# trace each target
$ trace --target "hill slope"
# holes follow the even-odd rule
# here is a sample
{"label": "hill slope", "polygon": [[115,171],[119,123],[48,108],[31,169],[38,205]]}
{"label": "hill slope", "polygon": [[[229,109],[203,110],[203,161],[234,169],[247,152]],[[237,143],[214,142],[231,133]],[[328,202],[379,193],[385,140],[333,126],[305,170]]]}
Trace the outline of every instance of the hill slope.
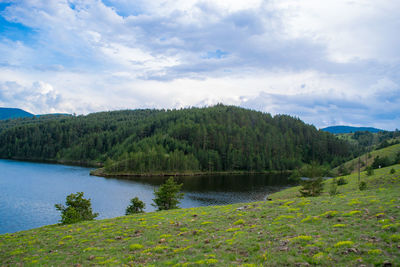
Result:
{"label": "hill slope", "polygon": [[[400,163],[394,161],[398,160],[400,152],[400,144],[396,144],[387,147],[369,152],[364,154],[360,156],[360,171],[364,171],[367,167],[372,165],[376,157],[383,158],[387,157],[391,163]],[[338,174],[340,173],[340,168],[344,169],[350,173],[358,172],[358,165],[359,159],[358,157],[344,163],[339,167],[333,168],[333,173]]]}
{"label": "hill slope", "polygon": [[18,118],[33,117],[34,115],[21,109],[15,108],[6,108],[0,107],[0,120],[13,119]]}
{"label": "hill slope", "polygon": [[374,133],[384,131],[384,130],[379,129],[371,127],[361,127],[343,126],[329,126],[331,127],[322,128],[321,130],[329,132],[333,134],[334,134],[353,133],[359,131],[366,131]]}
{"label": "hill slope", "polygon": [[177,110],[141,110],[93,113],[87,116],[69,117],[58,117],[53,120],[27,120],[9,127],[0,123],[0,157],[7,158],[64,161],[84,163],[105,163],[105,173],[127,173],[132,174],[176,172],[255,171],[292,169],[315,160],[325,163],[336,165],[351,157],[352,150],[349,144],[328,133],[320,131],[298,119],[283,115],[273,117],[269,114],[253,111],[231,106],[218,105],[210,108],[196,108]]}
{"label": "hill slope", "polygon": [[[311,265],[326,266],[384,266],[400,266],[400,200],[398,194],[400,187],[400,165],[395,165],[395,173],[391,174],[388,168],[377,170],[373,176],[362,175],[362,180],[367,182],[367,191],[359,191],[356,175],[347,177],[350,183],[339,187],[340,195],[330,197],[326,192],[323,196],[311,198],[297,198],[298,188],[293,188],[271,195],[272,201],[209,207],[191,208],[141,214],[97,221],[85,222],[72,225],[53,225],[12,234],[0,235],[0,264],[5,266],[24,265],[84,265],[173,266],[307,266]],[[329,180],[325,184],[325,192],[329,187]]]}

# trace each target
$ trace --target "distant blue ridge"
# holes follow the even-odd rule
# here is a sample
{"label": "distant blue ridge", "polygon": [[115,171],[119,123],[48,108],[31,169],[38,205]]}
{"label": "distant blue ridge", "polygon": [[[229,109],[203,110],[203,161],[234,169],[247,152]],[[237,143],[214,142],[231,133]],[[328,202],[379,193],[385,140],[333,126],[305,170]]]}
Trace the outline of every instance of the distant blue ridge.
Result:
{"label": "distant blue ridge", "polygon": [[39,117],[46,116],[72,116],[71,114],[59,113],[47,114],[35,115],[21,109],[17,108],[8,108],[0,107],[0,120],[14,119],[21,118]]}
{"label": "distant blue ridge", "polygon": [[367,131],[373,133],[375,133],[385,131],[385,130],[375,128],[371,127],[361,127],[343,126],[332,126],[324,128],[320,129],[323,131],[329,132],[333,134],[349,133],[353,133],[359,131]]}
{"label": "distant blue ridge", "polygon": [[0,107],[0,120],[12,119],[17,118],[34,117],[34,115],[21,109],[15,108],[4,108]]}

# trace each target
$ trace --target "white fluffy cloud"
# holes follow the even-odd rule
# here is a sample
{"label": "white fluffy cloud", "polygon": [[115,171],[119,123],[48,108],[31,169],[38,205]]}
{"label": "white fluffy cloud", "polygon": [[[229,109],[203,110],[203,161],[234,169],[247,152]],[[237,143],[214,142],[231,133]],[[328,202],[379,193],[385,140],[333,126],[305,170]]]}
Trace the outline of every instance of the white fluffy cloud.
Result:
{"label": "white fluffy cloud", "polygon": [[397,51],[400,44],[400,40],[397,36],[400,25],[398,18],[400,7],[400,2],[396,1],[386,0],[380,1],[379,4],[373,1],[367,0],[347,1],[290,0],[281,2],[281,8],[288,11],[283,13],[287,22],[286,27],[288,34],[293,37],[306,37],[327,46],[328,56],[332,61],[347,63],[356,60],[399,61],[400,55]]}
{"label": "white fluffy cloud", "polygon": [[[351,1],[283,0],[264,1],[260,0],[243,1],[223,0],[165,0],[147,1],[109,0],[68,0],[36,1],[11,1],[2,7],[0,13],[15,28],[0,33],[0,105],[24,108],[36,113],[56,112],[85,113],[102,110],[149,107],[166,108],[209,105],[220,102],[239,105],[272,113],[287,113],[319,126],[334,124],[369,125],[392,129],[400,127],[396,105],[399,106],[400,64],[400,39],[396,34],[399,28],[400,3],[387,0],[379,2],[368,0]],[[29,31],[16,39],[11,31]]]}
{"label": "white fluffy cloud", "polygon": [[21,85],[15,82],[6,82],[0,83],[0,106],[8,106],[10,102],[17,106],[22,106],[28,111],[35,113],[39,113],[43,110],[54,113],[58,111],[61,107],[59,106],[62,101],[60,94],[56,91],[55,91],[51,85],[41,81],[34,83],[27,87]]}

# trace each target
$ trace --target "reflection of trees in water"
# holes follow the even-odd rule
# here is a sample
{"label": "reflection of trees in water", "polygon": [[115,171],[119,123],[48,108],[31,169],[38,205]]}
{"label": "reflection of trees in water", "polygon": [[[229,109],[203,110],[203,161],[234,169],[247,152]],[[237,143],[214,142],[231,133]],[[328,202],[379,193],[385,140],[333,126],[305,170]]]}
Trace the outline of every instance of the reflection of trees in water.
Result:
{"label": "reflection of trees in water", "polygon": [[209,191],[224,192],[228,191],[241,192],[246,192],[250,190],[255,190],[269,186],[284,185],[286,184],[286,177],[279,176],[263,175],[231,175],[229,176],[217,176],[189,177],[192,179],[187,179],[183,178],[180,182],[184,182],[183,190],[190,191],[198,191],[202,192]]}
{"label": "reflection of trees in water", "polygon": [[240,192],[236,191],[222,191],[189,192],[185,192],[185,196],[191,200],[201,203],[201,205],[222,205],[235,203],[257,201],[261,201],[265,200],[267,195],[280,190],[286,186],[264,186],[256,189],[244,190]]}
{"label": "reflection of trees in water", "polygon": [[[287,175],[283,174],[264,174],[260,175],[221,175],[199,176],[185,176],[175,177],[175,180],[179,183],[183,183],[182,191],[193,192],[206,192],[210,191],[221,192],[231,191],[236,192],[241,192],[256,191],[259,189],[267,187],[271,187],[271,189],[275,187],[280,188],[288,184]],[[150,185],[157,186],[165,182],[169,178],[167,177],[153,176],[155,177],[133,177],[125,181],[130,181]],[[264,194],[265,190],[263,190]]]}

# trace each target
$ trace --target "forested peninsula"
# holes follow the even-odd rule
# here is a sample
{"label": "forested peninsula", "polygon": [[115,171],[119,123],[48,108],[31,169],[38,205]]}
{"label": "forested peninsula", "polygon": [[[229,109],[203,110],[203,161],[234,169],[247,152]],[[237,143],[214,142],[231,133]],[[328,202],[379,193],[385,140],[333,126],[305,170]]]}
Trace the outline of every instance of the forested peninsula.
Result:
{"label": "forested peninsula", "polygon": [[103,167],[94,173],[100,175],[131,175],[203,173],[222,172],[255,172],[292,170],[312,162],[328,165],[334,167],[353,157],[356,150],[347,142],[339,139],[330,133],[318,130],[314,126],[306,124],[299,119],[285,115],[273,115],[237,107],[220,104],[212,107],[170,110],[141,109],[93,113],[85,116],[48,116],[0,121],[0,158],[10,159],[47,161]]}

